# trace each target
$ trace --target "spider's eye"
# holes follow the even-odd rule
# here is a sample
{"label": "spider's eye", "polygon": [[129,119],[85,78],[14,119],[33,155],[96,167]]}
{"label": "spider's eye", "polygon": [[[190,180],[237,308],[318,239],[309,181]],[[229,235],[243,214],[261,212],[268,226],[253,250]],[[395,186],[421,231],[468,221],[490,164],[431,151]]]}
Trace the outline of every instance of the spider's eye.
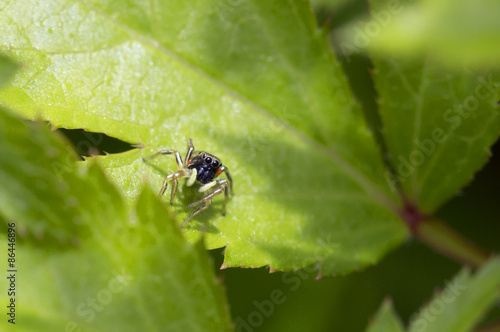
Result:
{"label": "spider's eye", "polygon": [[206,164],[211,164],[212,160],[212,158],[208,157],[205,159]]}
{"label": "spider's eye", "polygon": [[213,167],[219,167],[219,162],[215,160],[214,160],[212,164]]}

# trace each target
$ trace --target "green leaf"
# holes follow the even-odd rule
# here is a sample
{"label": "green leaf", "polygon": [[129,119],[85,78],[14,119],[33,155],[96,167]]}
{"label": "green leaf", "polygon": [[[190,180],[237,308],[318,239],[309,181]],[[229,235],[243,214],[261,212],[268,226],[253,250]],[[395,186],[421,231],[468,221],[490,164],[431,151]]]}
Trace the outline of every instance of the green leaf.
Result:
{"label": "green leaf", "polygon": [[[0,112],[0,146],[4,157],[0,158],[1,194],[0,214],[11,226],[14,222],[17,240],[11,252],[15,253],[16,293],[8,295],[6,290],[0,294],[0,303],[10,303],[12,297],[16,302],[16,326],[2,318],[0,325],[2,331],[15,327],[15,331],[137,331],[143,329],[150,331],[230,331],[230,320],[221,288],[217,283],[202,242],[192,245],[186,242],[169,213],[148,189],[140,194],[133,215],[126,215],[121,197],[108,181],[98,166],[76,169],[74,159],[68,157],[67,148],[61,139],[38,124],[34,126],[16,119],[4,112]],[[67,156],[67,167],[72,170],[63,174],[60,181],[51,163]],[[52,242],[52,238],[70,241],[72,245],[62,246]],[[4,277],[0,283],[2,289],[9,289],[11,280]],[[0,245],[8,249],[7,236],[1,236]],[[37,236],[37,241],[25,234],[27,230]]]}
{"label": "green leaf", "polygon": [[[274,269],[292,269],[320,265],[321,274],[345,272],[373,263],[385,252],[402,241],[408,233],[397,216],[399,197],[387,186],[381,155],[324,36],[317,27],[307,2],[297,1],[240,2],[200,1],[127,2],[66,0],[55,2],[18,0],[7,2],[0,18],[0,27],[5,33],[1,48],[24,65],[24,70],[0,96],[3,105],[11,106],[26,118],[49,120],[55,127],[84,128],[146,147],[141,150],[96,158],[132,206],[144,181],[158,191],[165,175],[176,169],[174,161],[166,155],[145,164],[141,159],[163,148],[184,150],[187,138],[192,137],[197,148],[218,155],[233,174],[236,195],[229,200],[226,218],[220,215],[220,200],[216,200],[212,208],[189,224],[185,234],[190,240],[199,238],[198,229],[207,229],[206,243],[209,248],[226,246],[225,266],[270,266]],[[198,196],[181,183],[173,208],[179,223],[191,212],[186,206]]]}
{"label": "green leaf", "polygon": [[[432,60],[430,56],[408,58],[383,56],[372,54],[375,67],[374,78],[379,95],[380,112],[384,125],[384,135],[393,167],[397,174],[397,179],[411,202],[420,208],[421,212],[431,212],[457,193],[459,189],[472,180],[473,174],[485,164],[490,156],[489,147],[497,140],[500,130],[500,114],[498,105],[500,77],[492,73],[477,73],[463,67],[460,71],[446,68]],[[374,14],[382,9],[387,2],[378,1],[373,9]]]}
{"label": "green leaf", "polygon": [[395,312],[393,308],[392,301],[386,299],[382,304],[377,313],[373,321],[371,322],[366,331],[369,332],[403,332],[404,328],[400,320]]}
{"label": "green leaf", "polygon": [[439,1],[426,0],[415,3],[408,1],[396,2],[395,10],[390,12],[385,8],[380,8],[374,12],[379,14],[368,24],[375,25],[381,32],[373,36],[373,48],[379,52],[404,55],[424,54],[428,52],[432,57],[438,58],[442,63],[459,65],[465,62],[472,66],[498,66],[498,59],[500,55],[500,22],[497,15],[500,11],[500,3],[496,1],[452,0]]}
{"label": "green leaf", "polygon": [[489,147],[497,140],[500,129],[500,114],[496,105],[499,78],[491,74],[476,74],[466,71],[454,72],[444,69],[429,59],[417,60],[395,59],[387,57],[373,57],[376,68],[374,78],[380,97],[380,110],[384,125],[384,134],[392,162],[400,183],[411,201],[421,208],[422,212],[431,212],[455,194],[459,189],[472,180],[472,175],[485,164],[490,156]]}
{"label": "green leaf", "polygon": [[497,257],[492,259],[473,276],[470,275],[470,271],[465,269],[458,274],[451,283],[448,283],[446,289],[434,298],[425,308],[421,310],[416,318],[412,320],[409,330],[411,332],[425,331],[428,332],[462,332],[471,331],[485,314],[490,307],[494,304],[500,294],[499,290],[500,284],[500,258]]}

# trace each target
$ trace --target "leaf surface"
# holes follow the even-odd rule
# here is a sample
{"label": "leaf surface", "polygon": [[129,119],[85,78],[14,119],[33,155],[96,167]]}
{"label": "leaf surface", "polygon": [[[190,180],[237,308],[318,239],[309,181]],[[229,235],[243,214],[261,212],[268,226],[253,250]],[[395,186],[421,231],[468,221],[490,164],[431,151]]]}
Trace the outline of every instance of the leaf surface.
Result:
{"label": "leaf surface", "polygon": [[[235,196],[230,200],[226,217],[220,216],[220,200],[216,199],[211,209],[191,222],[186,231],[187,238],[198,239],[200,229],[206,229],[206,243],[209,248],[227,246],[224,264],[228,266],[270,266],[274,269],[290,269],[319,264],[321,274],[344,272],[375,262],[381,255],[406,237],[406,230],[396,215],[400,199],[388,186],[380,153],[324,36],[317,28],[307,3],[292,1],[241,2],[236,6],[215,1],[127,1],[117,6],[114,1],[85,1],[66,0],[49,4],[43,1],[8,1],[3,10],[0,26],[8,35],[2,42],[4,51],[23,63],[25,69],[0,96],[3,104],[19,110],[23,117],[48,120],[56,127],[83,128],[146,146],[141,150],[97,158],[131,206],[145,181],[158,191],[164,176],[176,170],[174,161],[165,155],[146,164],[140,159],[164,148],[184,151],[187,138],[192,137],[196,148],[217,155],[230,170],[235,182]],[[200,196],[181,183],[173,208],[180,223],[190,212],[186,206]]]}

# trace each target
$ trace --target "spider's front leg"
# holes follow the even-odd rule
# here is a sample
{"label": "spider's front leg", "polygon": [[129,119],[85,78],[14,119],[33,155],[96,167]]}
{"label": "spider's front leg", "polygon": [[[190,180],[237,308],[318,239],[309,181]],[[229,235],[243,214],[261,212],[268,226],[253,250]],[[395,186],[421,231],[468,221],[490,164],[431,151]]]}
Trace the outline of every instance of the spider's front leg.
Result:
{"label": "spider's front leg", "polygon": [[164,150],[157,152],[150,156],[142,158],[142,160],[146,162],[151,160],[155,158],[160,155],[165,155],[174,154],[175,156],[177,165],[179,170],[183,168],[183,162],[179,152],[175,150]]}
{"label": "spider's front leg", "polygon": [[161,188],[158,196],[160,197],[163,195],[167,188],[169,180],[170,181],[172,181],[172,186],[170,200],[170,205],[172,205],[176,192],[178,184],[178,179],[182,178],[186,178],[191,176],[191,171],[186,169],[182,169],[178,171],[171,174],[166,177]]}
{"label": "spider's front leg", "polygon": [[192,155],[194,151],[194,146],[190,137],[188,140],[188,149],[184,162],[183,166],[186,167],[187,167],[188,164],[192,157]]}
{"label": "spider's front leg", "polygon": [[[191,175],[190,172],[185,169],[184,164],[186,162],[183,162],[179,152],[175,150],[164,150],[157,152],[150,156],[143,158],[143,161],[147,162],[155,158],[160,155],[166,155],[173,154],[175,155],[176,163],[178,167],[178,171],[167,176],[165,179],[158,195],[160,197],[163,195],[167,188],[169,180],[170,182],[171,180],[173,185],[172,188],[170,200],[170,205],[172,205],[173,201],[177,188],[178,183],[177,179],[182,178],[188,177]],[[192,142],[189,142],[191,146],[192,146]],[[189,156],[189,150],[188,153]]]}

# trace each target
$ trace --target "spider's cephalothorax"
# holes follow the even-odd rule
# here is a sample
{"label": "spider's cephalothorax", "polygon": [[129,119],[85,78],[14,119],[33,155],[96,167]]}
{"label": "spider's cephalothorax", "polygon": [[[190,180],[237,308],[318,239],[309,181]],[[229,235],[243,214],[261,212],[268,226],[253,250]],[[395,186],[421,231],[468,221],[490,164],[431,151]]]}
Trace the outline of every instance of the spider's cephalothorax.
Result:
{"label": "spider's cephalothorax", "polygon": [[[202,184],[198,191],[206,193],[204,198],[188,205],[189,208],[194,207],[203,203],[205,204],[196,210],[181,224],[181,228],[195,216],[209,207],[212,201],[212,198],[222,193],[226,194],[222,209],[222,214],[225,215],[225,210],[228,199],[229,193],[232,193],[232,179],[228,170],[221,162],[218,158],[205,152],[200,152],[193,157],[194,148],[191,138],[188,141],[188,150],[184,162],[179,153],[174,150],[163,150],[143,159],[144,161],[148,161],[160,155],[175,154],[178,171],[171,174],[166,177],[160,190],[159,195],[161,197],[167,189],[168,182],[172,180],[172,187],[170,199],[170,204],[172,204],[177,188],[179,178],[188,178],[187,185],[192,186],[196,181]],[[214,180],[223,172],[226,174],[227,179]]]}
{"label": "spider's cephalothorax", "polygon": [[206,184],[210,182],[222,172],[220,168],[222,165],[221,161],[216,157],[210,154],[203,152],[201,152],[188,161],[188,169],[196,169],[197,173],[196,180],[204,184]]}

